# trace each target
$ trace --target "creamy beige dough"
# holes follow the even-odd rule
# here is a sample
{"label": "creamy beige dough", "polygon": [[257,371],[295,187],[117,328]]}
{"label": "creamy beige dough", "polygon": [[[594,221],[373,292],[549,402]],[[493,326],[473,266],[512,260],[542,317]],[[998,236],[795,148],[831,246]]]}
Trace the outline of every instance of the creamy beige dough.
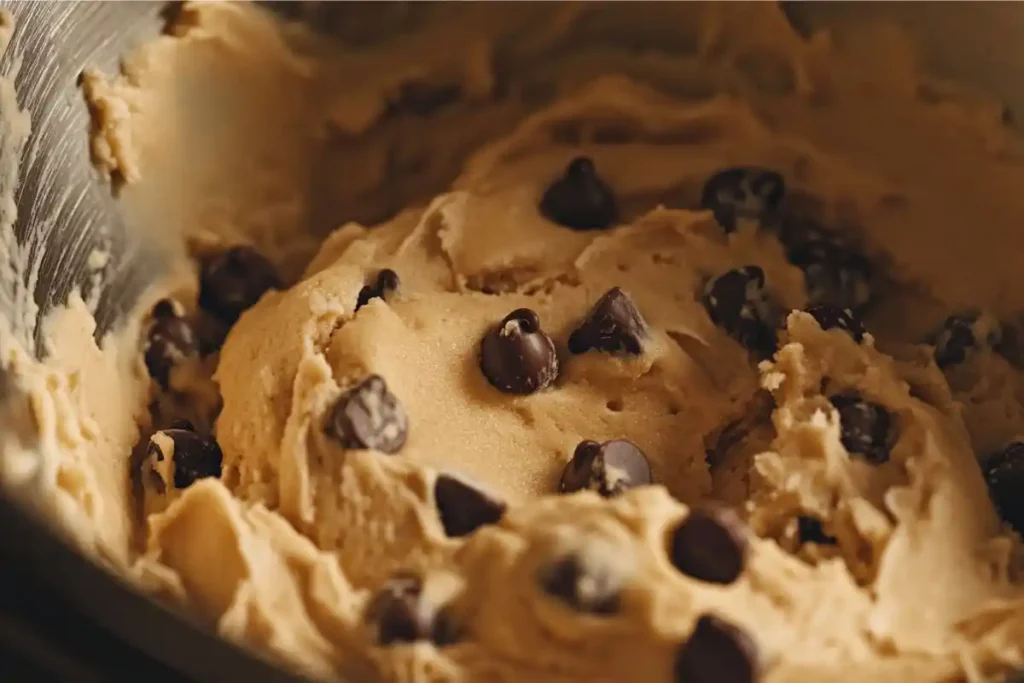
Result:
{"label": "creamy beige dough", "polygon": [[[744,630],[757,645],[763,681],[989,681],[1024,665],[1024,611],[1020,539],[996,514],[977,460],[1024,433],[1024,382],[1015,361],[985,348],[943,373],[924,338],[950,313],[980,308],[1013,326],[1024,307],[1014,276],[1024,259],[1024,158],[995,101],[922,74],[907,44],[888,28],[801,37],[771,4],[555,5],[389,5],[370,17],[340,3],[316,8],[318,24],[340,32],[343,46],[242,4],[186,4],[169,33],[128,56],[118,76],[89,71],[84,84],[95,115],[93,160],[119,182],[126,211],[163,237],[180,274],[155,288],[129,327],[96,346],[80,300],[53,316],[50,357],[38,364],[6,336],[3,360],[26,402],[4,414],[4,481],[15,482],[35,439],[49,468],[42,478],[76,539],[147,591],[199,618],[221,634],[314,676],[393,681],[676,681],[679,655],[701,615],[712,614]],[[809,302],[804,279],[771,227],[744,221],[729,235],[700,204],[701,187],[714,172],[735,165],[771,167],[786,179],[788,204],[861,245],[878,274],[863,343],[800,312]],[[253,244],[273,261],[289,286],[266,294],[233,325],[218,356],[174,369],[169,393],[147,384],[139,346],[153,300],[168,293],[194,311],[198,288],[192,259],[240,243]],[[521,396],[499,392],[480,371],[479,346],[487,330],[521,306],[535,310],[560,355],[559,378],[546,390]],[[748,264],[763,268],[770,296],[786,316],[777,354],[760,363],[711,320],[700,298],[707,279]],[[744,571],[726,586],[696,579],[673,566],[670,539],[695,506],[717,501],[732,506],[750,527]],[[340,395],[370,374],[382,376],[408,416],[408,439],[396,454],[344,448],[324,428]],[[130,463],[144,460],[150,433],[171,416],[210,422],[223,454],[223,473],[175,490],[167,462],[149,462],[166,484],[132,480]],[[630,439],[646,453],[656,482],[608,499],[590,491],[558,495],[561,473],[583,439]],[[537,209],[543,193],[577,155],[588,155],[618,200],[623,218],[607,230],[577,231],[555,224]],[[443,610],[457,633],[454,644],[382,644],[374,619],[375,597],[392,577],[404,571],[422,579],[422,602]],[[641,355],[568,352],[568,338],[600,296],[615,286],[628,292],[650,329]],[[876,465],[847,452],[829,395],[853,389],[892,414],[895,437],[888,462]],[[435,487],[442,475],[455,475],[506,501],[502,519],[458,538],[447,535]],[[611,614],[586,613],[544,591],[542,578],[568,557],[616,600]],[[457,100],[430,113],[405,113],[394,102],[407,85],[458,88]],[[401,287],[355,311],[360,291],[384,267],[399,273]],[[819,519],[835,543],[801,543],[796,528],[801,515]]]}

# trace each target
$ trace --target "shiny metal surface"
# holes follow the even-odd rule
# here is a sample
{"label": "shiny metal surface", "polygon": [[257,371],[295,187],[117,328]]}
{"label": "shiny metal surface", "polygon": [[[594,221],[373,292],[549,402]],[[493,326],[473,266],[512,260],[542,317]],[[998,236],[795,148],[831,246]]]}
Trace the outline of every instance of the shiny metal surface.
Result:
{"label": "shiny metal surface", "polygon": [[[109,188],[90,165],[88,150],[89,116],[76,80],[85,65],[112,70],[126,47],[160,31],[163,2],[29,2],[21,0],[0,0],[14,15],[18,28],[13,45],[1,65],[21,58],[22,66],[17,82],[21,104],[32,112],[33,134],[22,161],[22,182],[17,194],[19,243],[28,245],[39,264],[39,280],[32,294],[44,313],[76,286],[90,287],[86,263],[93,248],[100,244],[111,252],[97,311],[98,335],[106,331],[129,309],[143,287],[160,272],[159,260],[128,229]],[[169,662],[191,680],[286,680],[264,665],[175,618],[108,577],[63,546],[36,521],[0,496],[0,564],[31,561],[45,587],[152,657]],[[797,24],[809,28],[857,17],[895,18],[919,40],[929,65],[940,72],[980,85],[1003,98],[1011,110],[1024,115],[1024,49],[1019,38],[1024,35],[1024,3],[856,3],[797,3],[786,8]]]}
{"label": "shiny metal surface", "polygon": [[[163,2],[31,2],[0,0],[0,7],[12,12],[17,28],[11,48],[0,63],[0,73],[19,59],[22,63],[16,82],[20,104],[32,113],[32,134],[21,161],[21,183],[16,193],[18,241],[39,265],[37,285],[32,293],[43,314],[76,286],[91,287],[87,260],[97,245],[110,252],[97,309],[97,336],[113,326],[151,279],[160,273],[160,261],[127,229],[111,190],[90,164],[88,149],[89,114],[77,83],[80,70],[87,65],[114,70],[120,54],[129,46],[160,31]],[[239,680],[273,683],[302,683],[298,679],[214,636],[212,630],[166,610],[73,550],[44,523],[4,491],[0,493],[0,581],[10,588],[0,595],[0,653],[7,674],[27,680],[108,682],[130,679],[164,683],[217,682]],[[4,393],[0,374],[0,400]]]}
{"label": "shiny metal surface", "polygon": [[135,299],[158,265],[125,228],[109,186],[103,183],[89,162],[88,145],[89,114],[77,83],[82,68],[89,64],[113,70],[123,49],[142,38],[156,34],[161,26],[160,14],[163,2],[28,2],[16,0],[0,2],[15,17],[16,35],[4,61],[23,60],[16,84],[21,105],[32,113],[32,135],[22,160],[21,182],[16,197],[18,212],[16,231],[19,243],[31,249],[31,260],[39,265],[39,279],[34,295],[43,315],[54,303],[63,302],[74,286],[91,287],[86,264],[90,253],[97,245],[109,250],[112,256],[103,277],[104,285],[97,313],[98,335],[107,330]]}

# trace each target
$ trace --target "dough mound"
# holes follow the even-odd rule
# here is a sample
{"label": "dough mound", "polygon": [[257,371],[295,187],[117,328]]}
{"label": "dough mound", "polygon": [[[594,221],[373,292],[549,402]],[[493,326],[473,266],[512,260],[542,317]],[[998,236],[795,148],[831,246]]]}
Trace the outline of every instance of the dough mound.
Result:
{"label": "dough mound", "polygon": [[[47,440],[54,491],[81,544],[159,598],[199,617],[218,633],[316,677],[408,683],[447,682],[984,681],[1024,666],[1024,594],[1020,582],[1024,445],[1024,385],[1012,334],[1024,305],[1024,288],[1008,287],[1024,258],[1024,159],[990,101],[929,79],[886,30],[851,43],[798,35],[774,4],[669,4],[626,11],[624,5],[381,6],[379,27],[341,3],[312,8],[345,48],[252,6],[187,4],[171,32],[134,52],[117,78],[91,71],[87,84],[104,138],[92,145],[104,168],[122,175],[124,201],[159,231],[186,231],[177,277],[156,287],[122,336],[95,347],[82,301],[62,312],[50,359],[39,365],[12,351],[24,395],[61,409],[39,434],[78,425],[74,444]],[[105,388],[118,405],[103,408],[81,398]],[[95,423],[110,436],[100,446],[87,433]]]}

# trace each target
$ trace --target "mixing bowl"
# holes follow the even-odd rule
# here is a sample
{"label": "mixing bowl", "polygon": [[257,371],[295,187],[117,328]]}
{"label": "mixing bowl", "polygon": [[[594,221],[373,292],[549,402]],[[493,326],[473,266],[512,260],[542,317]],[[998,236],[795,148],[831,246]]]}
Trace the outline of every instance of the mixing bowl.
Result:
{"label": "mixing bowl", "polygon": [[[20,163],[15,244],[5,245],[7,258],[19,263],[24,278],[0,282],[0,313],[11,317],[38,305],[37,320],[75,288],[98,288],[97,336],[113,328],[162,268],[158,252],[128,229],[111,191],[88,161],[89,114],[77,86],[78,75],[86,65],[111,70],[127,47],[158,32],[162,24],[163,2],[25,2],[0,0],[0,6],[11,11],[18,28],[12,45],[0,63],[0,74],[15,73],[19,104],[31,112],[33,130],[20,160],[4,159],[5,164]],[[147,600],[75,553],[21,502],[14,502],[0,490],[0,575],[0,613],[0,648],[19,651],[45,670],[47,679],[106,680],[113,671],[131,670],[133,677],[151,680],[223,680],[284,681],[292,678]],[[1024,35],[1024,3],[807,3],[786,7],[794,22],[803,31],[834,22],[882,18],[894,19],[916,39],[931,70],[971,83],[1004,98],[1008,114],[1024,110],[1024,54],[1019,47],[1019,36]],[[88,262],[96,246],[111,254],[98,281]],[[24,343],[41,352],[37,326],[26,331]],[[8,112],[0,111],[0,149],[8,149],[4,120]],[[373,12],[382,8],[366,5],[360,11]]]}

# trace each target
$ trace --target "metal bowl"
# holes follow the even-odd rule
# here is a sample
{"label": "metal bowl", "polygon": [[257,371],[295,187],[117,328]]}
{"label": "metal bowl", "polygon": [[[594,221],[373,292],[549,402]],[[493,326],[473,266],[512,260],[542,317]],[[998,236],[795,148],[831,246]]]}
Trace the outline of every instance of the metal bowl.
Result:
{"label": "metal bowl", "polygon": [[92,288],[87,259],[96,246],[110,247],[111,258],[103,277],[104,284],[96,314],[98,336],[108,331],[130,306],[154,274],[155,258],[125,229],[116,201],[91,165],[88,146],[89,113],[78,85],[79,74],[88,64],[116,70],[120,53],[135,42],[155,35],[160,31],[162,3],[74,2],[69,3],[15,2],[0,2],[13,14],[16,29],[12,43],[0,64],[0,73],[6,73],[20,60],[15,85],[21,107],[31,112],[32,132],[22,157],[19,188],[14,196],[18,210],[15,234],[26,259],[23,270],[26,274],[38,264],[38,277],[34,291],[0,291],[0,303],[23,304],[19,297],[34,296],[41,318],[53,305],[62,303],[74,287]]}
{"label": "metal bowl", "polygon": [[[0,75],[20,64],[16,84],[21,106],[31,111],[34,128],[21,159],[21,182],[16,192],[18,254],[27,266],[38,265],[38,279],[0,285],[0,313],[9,314],[32,297],[42,317],[74,288],[100,286],[96,335],[102,335],[117,324],[149,283],[162,272],[159,254],[130,232],[109,187],[91,166],[88,151],[89,114],[77,85],[79,74],[86,65],[112,70],[127,47],[160,32],[164,2],[31,2],[0,0],[0,6],[11,11],[18,27],[12,46],[0,63]],[[88,680],[55,665],[89,642],[91,671],[103,675],[130,665],[137,679],[210,681],[231,680],[285,681],[294,679],[147,600],[69,549],[45,525],[0,493],[0,573],[10,574],[0,594],[0,613],[26,616],[18,628],[46,641],[56,639],[61,656],[52,657],[49,679]],[[1024,32],[1024,3],[866,3],[799,3],[786,8],[796,26],[808,29],[829,23],[870,18],[894,19],[916,38],[931,70],[977,85],[1004,99],[1010,112],[1024,110],[1024,53],[1017,44]],[[98,286],[88,267],[89,254],[98,245],[111,254]],[[39,348],[38,325],[25,340]],[[0,652],[4,645],[5,622],[0,617]],[[104,669],[107,658],[118,668]],[[22,639],[17,649],[31,650]]]}

